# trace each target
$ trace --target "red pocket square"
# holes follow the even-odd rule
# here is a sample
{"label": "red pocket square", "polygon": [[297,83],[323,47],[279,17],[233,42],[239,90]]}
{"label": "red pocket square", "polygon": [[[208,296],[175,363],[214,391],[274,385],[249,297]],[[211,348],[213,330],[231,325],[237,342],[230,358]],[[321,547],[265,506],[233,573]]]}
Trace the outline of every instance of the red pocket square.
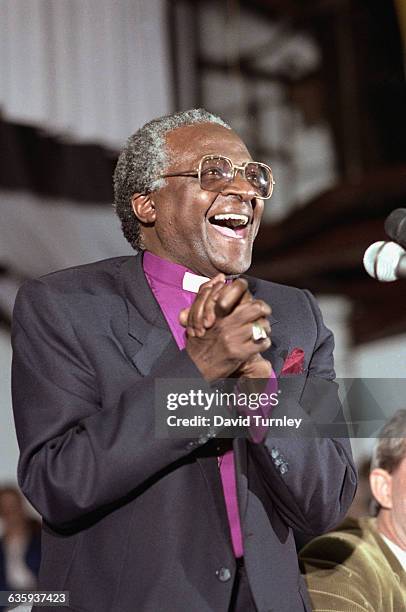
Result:
{"label": "red pocket square", "polygon": [[289,374],[299,374],[303,373],[304,367],[304,353],[303,349],[299,347],[295,347],[287,357],[282,368],[281,373],[282,375]]}

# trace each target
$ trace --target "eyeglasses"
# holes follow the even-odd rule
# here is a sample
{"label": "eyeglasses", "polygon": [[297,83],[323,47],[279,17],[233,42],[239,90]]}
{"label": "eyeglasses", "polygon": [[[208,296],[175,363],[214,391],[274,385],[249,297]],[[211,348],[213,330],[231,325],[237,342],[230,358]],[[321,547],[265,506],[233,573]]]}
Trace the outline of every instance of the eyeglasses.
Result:
{"label": "eyeglasses", "polygon": [[269,199],[272,195],[275,182],[273,178],[272,170],[268,165],[258,162],[245,162],[241,165],[234,164],[229,158],[219,155],[205,155],[200,161],[197,170],[185,171],[163,174],[160,178],[183,176],[198,177],[201,188],[208,191],[220,193],[226,189],[233,181],[237,172],[241,171],[244,178],[254,189],[254,196],[264,199]]}

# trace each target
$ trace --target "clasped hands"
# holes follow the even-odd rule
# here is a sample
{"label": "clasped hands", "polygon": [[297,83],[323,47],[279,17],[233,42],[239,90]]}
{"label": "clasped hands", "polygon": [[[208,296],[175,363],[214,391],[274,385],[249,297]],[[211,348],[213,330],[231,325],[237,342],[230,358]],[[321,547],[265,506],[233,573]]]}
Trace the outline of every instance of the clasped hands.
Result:
{"label": "clasped hands", "polygon": [[[268,380],[272,371],[272,364],[260,355],[271,346],[270,334],[271,328],[267,318],[271,312],[271,307],[262,300],[254,299],[248,288],[246,279],[238,279],[229,284],[225,284],[225,276],[220,274],[202,285],[192,306],[181,311],[179,317],[180,322],[187,330],[186,351],[206,380],[210,382],[231,376],[245,380],[252,378]],[[253,326],[257,322],[266,332],[268,337],[257,340],[253,339]]]}

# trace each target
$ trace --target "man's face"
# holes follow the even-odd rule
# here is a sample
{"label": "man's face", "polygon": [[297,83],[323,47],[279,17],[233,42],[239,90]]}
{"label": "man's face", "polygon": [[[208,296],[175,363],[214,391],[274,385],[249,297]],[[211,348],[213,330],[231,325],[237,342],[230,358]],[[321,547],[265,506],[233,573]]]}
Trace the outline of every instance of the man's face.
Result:
{"label": "man's face", "polygon": [[[239,274],[246,271],[251,263],[253,243],[259,228],[264,206],[263,200],[255,199],[252,187],[239,171],[232,182],[223,193],[215,193],[201,189],[197,177],[169,177],[165,179],[167,185],[152,194],[156,215],[152,240],[148,239],[145,244],[154,253],[189,268],[194,272],[201,275],[211,277],[220,272],[227,274]],[[208,123],[182,127],[168,133],[166,140],[169,157],[173,160],[169,167],[162,169],[162,173],[180,172],[197,169],[200,159],[205,155],[222,155],[228,157],[236,164],[240,165],[251,158],[245,145],[235,133],[217,124]],[[223,222],[216,223],[215,215],[231,213],[248,216],[248,223],[234,232],[228,231],[222,227]]]}
{"label": "man's face", "polygon": [[395,471],[392,473],[391,484],[392,506],[392,522],[394,530],[396,534],[399,545],[406,551],[406,457],[404,457],[402,461]]}

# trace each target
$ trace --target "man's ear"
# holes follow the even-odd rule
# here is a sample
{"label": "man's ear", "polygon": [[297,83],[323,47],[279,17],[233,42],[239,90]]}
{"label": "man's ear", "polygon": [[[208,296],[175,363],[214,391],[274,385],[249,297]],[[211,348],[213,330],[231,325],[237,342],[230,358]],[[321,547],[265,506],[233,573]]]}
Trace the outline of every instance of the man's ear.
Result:
{"label": "man's ear", "polygon": [[134,213],[139,221],[146,224],[150,224],[155,222],[156,216],[155,205],[153,200],[150,194],[145,194],[135,193],[131,199],[131,203]]}
{"label": "man's ear", "polygon": [[[261,217],[260,221],[261,220],[263,219],[264,205],[264,200],[258,197],[256,197],[251,200],[253,208],[254,211],[257,206],[261,209],[262,207]],[[254,234],[254,239],[255,239],[257,235],[260,228],[260,224],[259,224],[256,229],[255,236]]]}
{"label": "man's ear", "polygon": [[378,468],[374,468],[371,472],[369,477],[370,485],[373,496],[382,508],[387,509],[392,509],[392,477],[390,473],[385,470]]}

